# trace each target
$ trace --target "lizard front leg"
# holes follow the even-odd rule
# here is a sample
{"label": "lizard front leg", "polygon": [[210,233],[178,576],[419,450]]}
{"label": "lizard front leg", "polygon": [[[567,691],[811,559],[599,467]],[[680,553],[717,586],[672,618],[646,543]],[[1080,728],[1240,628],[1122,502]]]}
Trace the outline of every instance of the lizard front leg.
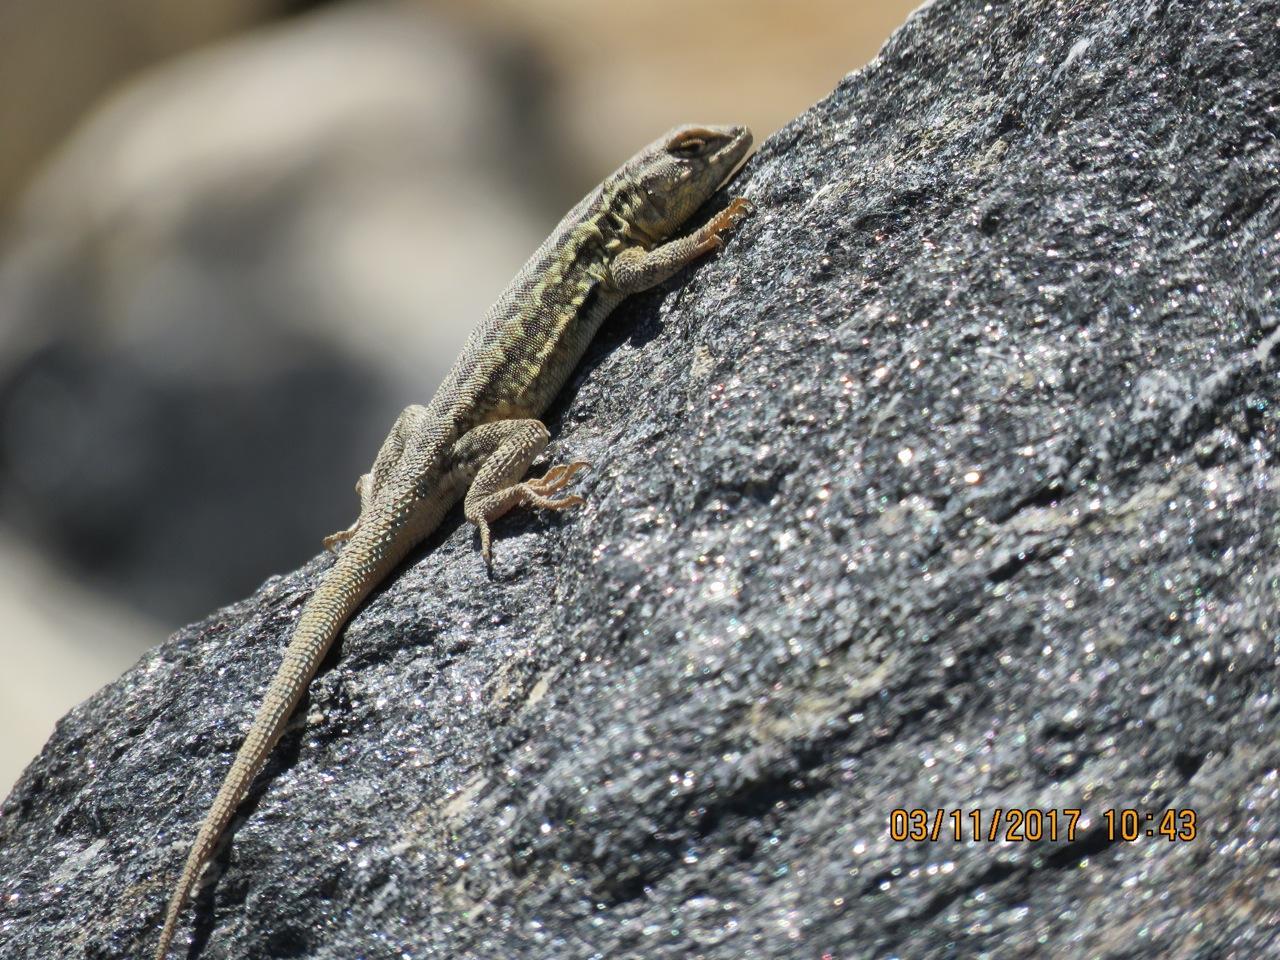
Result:
{"label": "lizard front leg", "polygon": [[738,225],[754,208],[746,198],[737,197],[711,220],[697,231],[648,250],[638,246],[627,248],[614,258],[610,267],[609,283],[624,296],[640,292],[665,281],[693,260],[724,245],[724,236]]}
{"label": "lizard front leg", "polygon": [[587,463],[581,461],[552,467],[540,478],[521,482],[521,478],[535,459],[545,450],[549,437],[546,427],[537,419],[495,421],[472,429],[455,444],[452,455],[455,469],[473,477],[464,499],[464,516],[479,529],[482,554],[487,565],[492,564],[490,523],[519,505],[558,510],[582,504],[583,498],[573,495],[553,499],[550,495],[562,490]]}

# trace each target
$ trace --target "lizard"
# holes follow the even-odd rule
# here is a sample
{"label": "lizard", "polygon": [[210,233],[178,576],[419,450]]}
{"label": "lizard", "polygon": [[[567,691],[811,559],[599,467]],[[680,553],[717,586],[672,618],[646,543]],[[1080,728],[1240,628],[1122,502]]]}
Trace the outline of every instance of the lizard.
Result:
{"label": "lizard", "polygon": [[491,523],[517,506],[561,510],[584,503],[576,494],[557,496],[587,464],[579,461],[551,466],[539,479],[521,480],[549,443],[550,433],[540,418],[568,379],[608,314],[626,297],[662,283],[695,259],[721,248],[725,237],[753,208],[739,196],[697,230],[676,236],[692,215],[724,185],[749,153],[753,137],[746,126],[678,126],[643,149],[580,201],[533,254],[463,344],[462,352],[427,406],[410,405],[398,416],[369,470],[355,483],[361,506],[355,523],[323,541],[337,556],[301,610],[286,649],[231,766],[196,833],[168,903],[154,958],[166,960],[181,913],[236,811],[275,746],[328,650],[361,603],[461,500],[465,519],[478,529],[482,558],[492,571]]}

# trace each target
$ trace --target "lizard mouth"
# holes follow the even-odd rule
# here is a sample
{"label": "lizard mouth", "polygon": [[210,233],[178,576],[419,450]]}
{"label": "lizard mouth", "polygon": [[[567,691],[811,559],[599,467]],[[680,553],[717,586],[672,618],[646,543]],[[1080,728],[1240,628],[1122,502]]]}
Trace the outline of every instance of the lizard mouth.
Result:
{"label": "lizard mouth", "polygon": [[726,172],[717,185],[717,189],[723,188],[738,174],[748,159],[753,141],[751,130],[743,125],[726,128],[729,139],[715,154],[713,162],[717,167],[722,165]]}

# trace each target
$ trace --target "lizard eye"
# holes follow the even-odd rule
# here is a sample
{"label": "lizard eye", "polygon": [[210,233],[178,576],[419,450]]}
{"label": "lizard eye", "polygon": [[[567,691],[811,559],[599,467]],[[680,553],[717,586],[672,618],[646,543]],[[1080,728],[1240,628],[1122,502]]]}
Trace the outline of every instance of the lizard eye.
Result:
{"label": "lizard eye", "polygon": [[674,155],[688,158],[700,155],[706,149],[707,141],[698,137],[686,137],[670,144],[667,151]]}

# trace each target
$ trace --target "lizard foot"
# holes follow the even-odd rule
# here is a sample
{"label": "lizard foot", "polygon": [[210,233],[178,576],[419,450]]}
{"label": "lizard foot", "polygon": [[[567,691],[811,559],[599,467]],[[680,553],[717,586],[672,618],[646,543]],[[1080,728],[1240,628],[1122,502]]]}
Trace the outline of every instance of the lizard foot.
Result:
{"label": "lizard foot", "polygon": [[[356,534],[359,524],[359,516],[356,521],[346,529],[325,537],[322,542],[324,548],[334,553],[339,552],[338,547],[350,540]],[[373,482],[371,473],[367,473],[360,476],[355,483],[355,490],[360,498],[362,516],[372,496]]]}
{"label": "lizard foot", "polygon": [[716,219],[723,222],[725,228],[729,229],[736,226],[743,220],[755,212],[755,205],[747,198],[739,196],[733,198],[727,207],[718,215]]}
{"label": "lizard foot", "polygon": [[[588,463],[581,461],[576,461],[571,463],[553,466],[540,478],[528,481],[524,484],[529,490],[545,499],[548,495],[559,491],[565,487],[579,471],[587,467]],[[544,503],[535,503],[531,505],[552,509],[563,509],[558,501],[548,501]],[[575,500],[578,504],[584,501],[579,497],[570,497],[565,499]]]}
{"label": "lizard foot", "polygon": [[358,525],[358,521],[347,528],[329,535],[323,538],[322,543],[323,547],[333,553],[338,553],[340,547],[352,538],[356,532]]}
{"label": "lizard foot", "polygon": [[703,227],[701,232],[706,236],[705,242],[708,247],[718,249],[724,245],[726,235],[736,228],[745,218],[754,212],[755,206],[744,197],[735,197],[731,202]]}
{"label": "lizard foot", "polygon": [[564,488],[580,470],[589,465],[584,462],[576,462],[553,466],[542,477],[515,484],[487,495],[477,503],[468,505],[466,515],[479,529],[481,544],[481,552],[486,564],[492,569],[491,535],[490,524],[518,506],[554,510],[563,510],[586,503],[583,497],[575,495],[552,498],[551,496]]}

